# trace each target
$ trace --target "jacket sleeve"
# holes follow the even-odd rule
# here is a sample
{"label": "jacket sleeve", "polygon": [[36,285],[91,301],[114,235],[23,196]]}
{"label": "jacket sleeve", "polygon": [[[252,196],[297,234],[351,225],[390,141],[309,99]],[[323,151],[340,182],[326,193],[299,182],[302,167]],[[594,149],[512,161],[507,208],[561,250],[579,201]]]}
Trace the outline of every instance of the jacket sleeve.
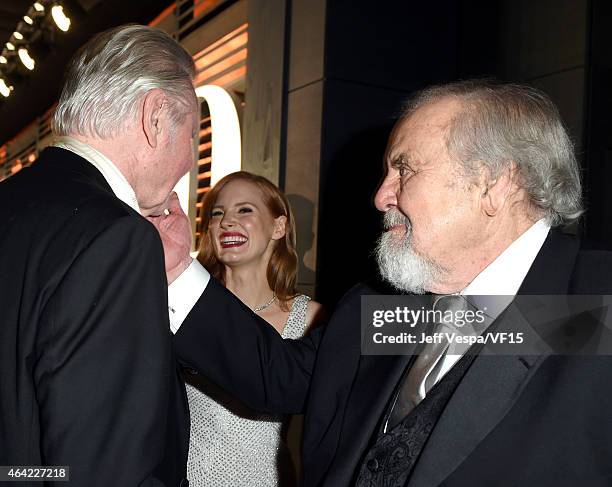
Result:
{"label": "jacket sleeve", "polygon": [[174,337],[176,353],[183,364],[199,371],[255,410],[273,413],[293,414],[303,412],[308,393],[318,345],[322,337],[321,326],[300,340],[284,340],[273,327],[254,313],[213,277]]}
{"label": "jacket sleeve", "polygon": [[37,347],[39,351],[34,370],[36,393],[39,405],[43,463],[47,465],[66,465],[70,467],[70,486],[162,486],[152,473],[163,457],[171,368],[171,337],[168,330],[167,299],[163,252],[157,233],[149,223],[135,215],[118,219],[95,237],[75,258],[45,307]]}

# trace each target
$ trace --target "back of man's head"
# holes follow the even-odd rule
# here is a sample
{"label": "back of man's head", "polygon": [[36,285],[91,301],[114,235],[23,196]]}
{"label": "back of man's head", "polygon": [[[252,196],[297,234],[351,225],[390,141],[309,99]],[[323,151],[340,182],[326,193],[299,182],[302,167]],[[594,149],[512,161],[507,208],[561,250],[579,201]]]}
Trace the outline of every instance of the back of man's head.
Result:
{"label": "back of man's head", "polygon": [[551,225],[567,224],[577,219],[582,213],[580,170],[574,152],[572,143],[563,125],[557,108],[547,95],[532,87],[514,84],[504,84],[483,80],[468,80],[428,88],[416,94],[406,105],[404,117],[408,117],[420,107],[443,99],[454,98],[460,100],[461,108],[447,128],[446,143],[449,155],[462,165],[467,175],[476,175],[482,167],[487,167],[492,180],[514,163],[519,173],[519,185],[524,189],[533,212],[539,217],[545,217]]}
{"label": "back of man's head", "polygon": [[151,89],[161,89],[167,96],[170,102],[169,108],[174,123],[179,123],[195,105],[195,95],[193,89],[194,64],[190,55],[174,40],[164,32],[154,28],[134,24],[120,26],[98,34],[80,48],[71,61],[67,71],[60,99],[52,121],[53,132],[57,135],[79,135],[92,138],[109,139],[135,118],[143,96]]}

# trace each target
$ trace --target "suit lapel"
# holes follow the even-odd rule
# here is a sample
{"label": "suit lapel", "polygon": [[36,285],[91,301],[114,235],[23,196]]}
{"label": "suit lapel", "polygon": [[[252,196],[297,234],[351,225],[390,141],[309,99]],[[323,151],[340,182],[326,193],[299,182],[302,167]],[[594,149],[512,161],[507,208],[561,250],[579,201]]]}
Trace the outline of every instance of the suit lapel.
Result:
{"label": "suit lapel", "polygon": [[[427,443],[420,458],[417,463],[409,483],[410,487],[416,487],[438,485],[460,465],[478,445],[497,425],[511,408],[528,382],[547,355],[547,352],[537,355],[514,356],[487,354],[483,351],[475,360],[451,397]],[[529,333],[534,339],[539,339],[524,319],[519,309],[511,305],[501,318],[494,325],[499,332],[509,331]]]}
{"label": "suit lapel", "polygon": [[[461,381],[446,407],[429,439],[415,468],[409,483],[410,487],[439,485],[463,462],[506,415],[548,354],[545,350],[541,355],[514,356],[506,355],[479,355]],[[571,276],[579,246],[578,241],[553,230],[549,234],[522,285],[519,294],[567,294],[570,287]],[[522,331],[534,336],[534,332],[517,307],[512,305],[494,324],[496,331]],[[542,343],[542,350],[549,348]]]}

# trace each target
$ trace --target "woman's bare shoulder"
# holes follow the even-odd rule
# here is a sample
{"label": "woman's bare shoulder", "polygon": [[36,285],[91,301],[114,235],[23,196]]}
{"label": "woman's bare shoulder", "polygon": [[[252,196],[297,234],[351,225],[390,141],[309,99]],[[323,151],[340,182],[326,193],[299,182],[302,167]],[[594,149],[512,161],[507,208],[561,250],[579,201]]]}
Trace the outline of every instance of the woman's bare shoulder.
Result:
{"label": "woman's bare shoulder", "polygon": [[308,330],[312,328],[323,324],[327,321],[327,317],[324,309],[321,303],[311,299],[308,302],[306,314],[306,326]]}

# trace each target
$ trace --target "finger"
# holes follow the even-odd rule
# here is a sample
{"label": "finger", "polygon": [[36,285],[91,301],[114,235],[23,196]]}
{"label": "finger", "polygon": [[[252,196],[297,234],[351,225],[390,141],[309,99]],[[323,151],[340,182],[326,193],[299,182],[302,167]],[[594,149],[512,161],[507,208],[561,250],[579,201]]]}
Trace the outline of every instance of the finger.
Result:
{"label": "finger", "polygon": [[158,226],[159,223],[162,218],[163,217],[157,216],[146,216],[145,218],[151,223],[156,226]]}
{"label": "finger", "polygon": [[173,192],[170,193],[167,203],[167,207],[170,213],[184,212],[183,211],[180,204],[180,202],[177,193],[173,191]]}

